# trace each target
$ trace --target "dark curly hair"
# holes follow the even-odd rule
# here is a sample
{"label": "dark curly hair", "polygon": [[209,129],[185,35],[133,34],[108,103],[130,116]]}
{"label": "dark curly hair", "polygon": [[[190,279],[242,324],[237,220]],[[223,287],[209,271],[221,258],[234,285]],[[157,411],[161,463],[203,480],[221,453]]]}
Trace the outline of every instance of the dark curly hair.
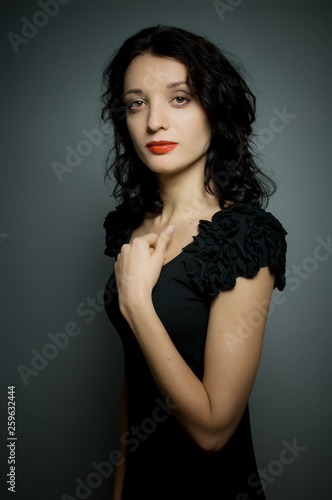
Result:
{"label": "dark curly hair", "polygon": [[158,25],[146,28],[129,38],[108,62],[103,73],[104,92],[102,96],[103,106],[101,116],[102,122],[113,126],[113,146],[107,155],[105,181],[113,172],[116,183],[112,195],[133,210],[142,214],[147,211],[160,214],[164,204],[160,198],[156,174],[146,167],[137,155],[128,132],[126,121],[126,107],[123,100],[123,85],[125,72],[130,63],[136,56],[147,53],[152,55],[172,57],[186,66],[187,70],[189,87],[199,98],[206,112],[212,128],[211,141],[206,155],[205,174],[205,190],[218,198],[221,209],[225,207],[225,201],[251,203],[258,206],[266,206],[270,195],[275,191],[276,185],[255,163],[252,145],[252,124],[255,120],[256,100],[237,67],[212,43],[203,37],[176,27]]}

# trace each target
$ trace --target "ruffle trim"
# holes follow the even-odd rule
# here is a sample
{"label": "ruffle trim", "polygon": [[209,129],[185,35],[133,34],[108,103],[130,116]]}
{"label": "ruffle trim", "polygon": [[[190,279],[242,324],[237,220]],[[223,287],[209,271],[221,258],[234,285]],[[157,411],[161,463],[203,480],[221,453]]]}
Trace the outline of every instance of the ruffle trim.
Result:
{"label": "ruffle trim", "polygon": [[183,249],[186,272],[195,288],[212,299],[216,298],[220,290],[226,290],[234,287],[238,276],[253,278],[262,266],[268,266],[275,274],[275,287],[282,291],[285,286],[285,271],[287,246],[285,237],[287,233],[281,224],[271,213],[251,204],[236,203],[214,214],[211,221],[203,220],[199,222],[199,234],[193,238],[193,243]]}
{"label": "ruffle trim", "polygon": [[[227,290],[234,287],[238,276],[251,278],[255,276],[261,267],[268,266],[275,274],[275,286],[281,291],[285,286],[285,277],[286,255],[287,246],[285,237],[287,233],[279,221],[270,213],[254,205],[241,203],[236,203],[215,213],[211,221],[199,220],[199,234],[193,237],[193,242],[185,247],[182,253],[187,275],[195,289],[211,299],[215,298],[221,290]],[[131,233],[141,222],[143,218],[142,214],[134,213],[123,205],[119,205],[105,217],[104,227],[106,231],[106,248],[104,253],[111,257],[116,257],[120,251],[123,244],[128,241]]]}
{"label": "ruffle trim", "polygon": [[142,216],[130,210],[125,206],[121,204],[116,207],[113,211],[109,212],[105,219],[103,226],[106,231],[106,238],[105,240],[106,246],[104,254],[114,258],[120,253],[121,247],[128,240],[133,228],[137,226],[142,218]]}

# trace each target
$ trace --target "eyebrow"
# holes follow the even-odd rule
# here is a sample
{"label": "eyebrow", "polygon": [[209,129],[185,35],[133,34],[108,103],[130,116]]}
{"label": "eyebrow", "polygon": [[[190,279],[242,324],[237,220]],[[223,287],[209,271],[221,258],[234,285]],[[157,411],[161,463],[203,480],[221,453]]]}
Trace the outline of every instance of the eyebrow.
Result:
{"label": "eyebrow", "polygon": [[[166,88],[173,88],[181,85],[185,85],[188,86],[188,83],[185,81],[177,81],[179,82],[174,82],[167,85]],[[128,93],[137,94],[141,94],[144,92],[140,89],[138,88],[134,88],[126,91],[124,95],[125,97]]]}
{"label": "eyebrow", "polygon": [[178,81],[180,82],[175,82],[168,85],[167,84],[167,88],[173,88],[177,86],[183,85],[183,84],[188,86],[188,85],[187,81]]}

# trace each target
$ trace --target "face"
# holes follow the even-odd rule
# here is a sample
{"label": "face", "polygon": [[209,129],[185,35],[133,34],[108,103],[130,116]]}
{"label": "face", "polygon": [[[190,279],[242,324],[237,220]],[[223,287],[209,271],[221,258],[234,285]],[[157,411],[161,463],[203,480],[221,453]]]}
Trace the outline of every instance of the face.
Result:
{"label": "face", "polygon": [[205,111],[197,96],[192,93],[186,82],[187,78],[187,70],[185,65],[172,58],[166,57],[159,57],[148,54],[143,54],[135,58],[126,70],[124,82],[124,96],[126,107],[126,119],[129,133],[138,156],[148,168],[157,173],[175,173],[194,166],[204,168],[206,152],[210,144],[211,128]]}

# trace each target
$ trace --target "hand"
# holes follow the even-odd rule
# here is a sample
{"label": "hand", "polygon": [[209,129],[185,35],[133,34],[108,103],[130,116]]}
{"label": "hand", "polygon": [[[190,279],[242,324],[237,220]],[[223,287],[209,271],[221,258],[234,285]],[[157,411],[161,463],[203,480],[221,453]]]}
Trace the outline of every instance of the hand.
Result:
{"label": "hand", "polygon": [[150,233],[140,237],[135,238],[131,244],[125,244],[121,246],[121,251],[118,255],[114,267],[117,285],[119,303],[121,312],[125,315],[138,300],[150,298],[153,289],[159,278],[163,263],[164,263],[167,247],[174,231],[174,226],[167,226],[160,234]]}

